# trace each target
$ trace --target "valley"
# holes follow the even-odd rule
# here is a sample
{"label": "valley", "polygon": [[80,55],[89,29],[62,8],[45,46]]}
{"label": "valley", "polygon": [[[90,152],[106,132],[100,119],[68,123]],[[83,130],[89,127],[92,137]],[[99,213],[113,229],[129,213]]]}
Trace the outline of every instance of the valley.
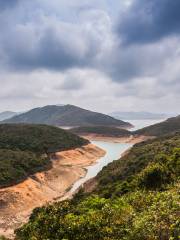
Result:
{"label": "valley", "polygon": [[[71,141],[72,145],[67,146],[63,145],[62,150],[58,151],[61,147],[57,143],[54,138],[49,147],[50,167],[35,173],[30,175],[19,183],[9,186],[5,188],[1,187],[0,192],[0,234],[10,238],[14,238],[14,230],[22,226],[29,221],[29,217],[31,216],[32,210],[43,206],[47,206],[51,203],[65,201],[75,201],[72,199],[79,199],[78,202],[90,195],[95,194],[105,198],[111,198],[111,194],[117,197],[120,190],[120,195],[132,188],[136,188],[134,183],[119,184],[114,174],[119,169],[118,164],[111,174],[106,174],[106,169],[111,168],[120,160],[120,165],[126,164],[126,160],[133,150],[132,146],[142,146],[146,143],[156,141],[156,136],[137,135],[137,132],[143,130],[137,130],[134,136],[132,131],[117,129],[110,127],[102,127],[98,126],[97,128],[82,128],[87,129],[91,132],[95,130],[98,136],[94,133],[89,136],[79,135],[82,137],[86,137],[87,141],[79,138],[75,135],[71,133],[71,129],[67,131],[70,136],[66,136],[66,131],[59,133],[65,137],[68,145]],[[27,148],[33,149],[40,153],[44,149],[42,146],[44,140],[38,137],[36,148],[32,144]],[[34,126],[30,125],[20,125],[24,132],[23,137],[27,134],[27,130],[34,134]],[[19,131],[16,125],[10,125],[11,129],[11,138],[13,135],[13,131]],[[10,144],[13,143],[12,147],[15,146],[12,140],[8,140]],[[114,183],[111,183],[111,175],[113,175]],[[154,130],[154,124],[148,131]],[[139,159],[140,155],[137,155],[137,167]],[[131,169],[131,164],[124,168]],[[178,125],[174,126],[175,131],[178,129]],[[6,149],[8,145],[1,145]],[[46,129],[46,137],[49,134]],[[76,138],[77,146],[74,145]],[[104,189],[104,182],[106,182],[106,186]],[[50,131],[55,131],[53,127]],[[174,139],[179,139],[178,135]],[[42,141],[39,146],[38,141]],[[20,144],[20,138],[17,144]],[[26,239],[21,237],[17,239]],[[177,140],[177,148],[179,143]],[[58,140],[58,135],[55,134]],[[162,126],[165,125],[163,121]],[[172,126],[170,130],[172,133]],[[117,191],[117,185],[119,189]],[[159,135],[159,126],[158,133]]]}

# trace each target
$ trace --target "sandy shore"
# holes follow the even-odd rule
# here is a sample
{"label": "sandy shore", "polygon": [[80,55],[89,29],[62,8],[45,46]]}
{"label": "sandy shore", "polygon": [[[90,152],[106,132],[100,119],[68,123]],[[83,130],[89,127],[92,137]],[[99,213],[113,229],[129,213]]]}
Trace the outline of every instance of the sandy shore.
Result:
{"label": "sandy shore", "polygon": [[55,154],[55,159],[53,159],[53,166],[50,170],[33,175],[23,182],[14,186],[2,189],[0,189],[0,235],[4,235],[8,237],[12,237],[14,230],[20,226],[27,221],[29,216],[34,208],[39,207],[49,202],[52,202],[64,196],[75,182],[80,178],[85,176],[86,172],[85,167],[93,164],[101,157],[105,155],[105,151],[92,144],[90,144],[78,149],[59,152]]}
{"label": "sandy shore", "polygon": [[93,134],[89,134],[87,135],[81,135],[81,137],[85,138],[91,141],[101,141],[117,143],[126,143],[135,144],[140,142],[145,141],[149,139],[153,139],[155,137],[145,136],[133,136],[133,135],[126,137],[111,137],[103,135]]}

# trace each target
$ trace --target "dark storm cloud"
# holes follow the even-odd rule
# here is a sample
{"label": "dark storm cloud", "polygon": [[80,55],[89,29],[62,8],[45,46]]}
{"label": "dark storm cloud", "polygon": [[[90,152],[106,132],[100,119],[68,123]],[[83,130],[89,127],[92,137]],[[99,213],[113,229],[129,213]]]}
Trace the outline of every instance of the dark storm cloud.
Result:
{"label": "dark storm cloud", "polygon": [[[31,70],[41,68],[45,68],[63,70],[69,68],[74,67],[79,64],[80,60],[80,56],[73,51],[74,49],[70,50],[68,42],[62,41],[61,37],[56,36],[56,33],[54,29],[48,29],[43,32],[41,38],[37,37],[31,39],[32,42],[26,42],[26,38],[23,33],[21,36],[19,35],[16,40],[16,44],[12,45],[10,42],[6,42],[5,46],[6,52],[9,52],[8,59],[8,63],[13,69],[20,70]],[[28,47],[33,43],[33,47]]]}
{"label": "dark storm cloud", "polygon": [[[35,0],[33,3],[24,1],[20,2],[19,7],[15,10],[11,9],[11,14],[8,12],[4,12],[0,17],[0,26],[1,30],[0,41],[0,62],[1,67],[5,65],[9,69],[13,71],[25,71],[27,70],[32,71],[38,69],[46,69],[62,71],[65,70],[78,67],[85,67],[89,66],[98,53],[100,48],[99,48],[101,41],[100,36],[95,29],[97,27],[91,27],[90,23],[87,28],[86,24],[85,24],[61,20],[60,14],[58,16],[51,11],[51,15],[46,5],[42,3],[41,9],[35,5]],[[27,14],[24,14],[26,10]]]}
{"label": "dark storm cloud", "polygon": [[[105,11],[96,9],[95,5],[88,9],[80,9],[77,3],[77,9],[83,13],[73,22],[71,16],[68,22],[69,13],[61,19],[61,12],[55,14],[53,9],[49,10],[49,1],[41,0],[35,1],[18,1],[20,3],[16,9],[12,10],[12,15],[5,11],[0,18],[0,26],[1,30],[0,41],[0,68],[6,66],[9,70],[17,72],[26,71],[33,71],[41,69],[63,71],[78,68],[92,68],[105,73],[115,82],[125,82],[140,77],[151,77],[157,74],[162,70],[164,63],[172,54],[172,47],[165,44],[142,44],[127,46],[122,46],[114,34],[112,26],[116,23]],[[119,38],[123,37],[127,42],[138,43],[153,41],[169,31],[172,31],[170,27],[180,17],[177,13],[173,11],[175,7],[178,8],[179,3],[175,0],[171,1],[165,0],[134,0],[133,4],[129,6],[126,15],[122,16],[121,21]],[[56,3],[56,9],[60,9],[61,3],[57,0]],[[75,84],[63,86],[66,88],[75,88]],[[166,22],[170,24],[168,26],[162,24]],[[12,1],[5,1],[7,5]],[[137,27],[133,26],[135,22]],[[4,2],[0,0],[0,3]]]}
{"label": "dark storm cloud", "polygon": [[118,32],[121,36],[124,42],[130,44],[137,43],[139,44],[151,42],[155,42],[167,36],[176,35],[180,33],[180,0],[135,0],[132,4],[127,10],[121,17],[120,22],[118,26]]}
{"label": "dark storm cloud", "polygon": [[13,7],[17,4],[19,0],[0,0],[0,11],[4,10],[5,9]]}

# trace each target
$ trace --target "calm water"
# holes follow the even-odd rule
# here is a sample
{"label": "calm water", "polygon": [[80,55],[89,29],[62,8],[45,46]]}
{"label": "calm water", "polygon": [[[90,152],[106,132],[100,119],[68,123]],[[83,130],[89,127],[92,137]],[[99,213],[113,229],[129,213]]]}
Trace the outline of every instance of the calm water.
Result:
{"label": "calm water", "polygon": [[106,155],[105,156],[100,158],[95,165],[90,166],[85,169],[87,169],[87,173],[85,177],[77,181],[73,186],[71,190],[71,192],[73,192],[79,188],[82,184],[91,178],[96,176],[97,175],[99,171],[101,171],[103,167],[114,160],[116,160],[120,158],[122,153],[132,146],[132,144],[113,143],[109,142],[97,141],[91,141],[93,144],[105,150],[106,151]]}
{"label": "calm water", "polygon": [[[87,169],[87,173],[85,177],[81,179],[76,182],[75,183],[70,191],[70,192],[74,192],[76,190],[84,183],[91,178],[96,176],[102,169],[105,166],[109,163],[120,158],[122,154],[123,153],[133,145],[134,144],[118,143],[109,142],[97,141],[92,141],[93,144],[105,150],[106,151],[106,155],[98,160],[96,164],[88,167],[85,169]],[[164,121],[165,120],[126,120],[131,123],[135,126],[132,130],[132,131],[157,123]]]}

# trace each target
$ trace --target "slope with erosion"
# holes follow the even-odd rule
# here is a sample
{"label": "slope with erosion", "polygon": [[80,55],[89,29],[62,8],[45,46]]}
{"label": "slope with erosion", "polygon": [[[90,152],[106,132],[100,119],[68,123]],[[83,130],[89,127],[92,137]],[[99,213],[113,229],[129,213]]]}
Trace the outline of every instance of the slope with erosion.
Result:
{"label": "slope with erosion", "polygon": [[151,240],[160,239],[165,240],[170,239],[179,240],[179,214],[180,210],[179,203],[179,197],[180,185],[179,181],[180,171],[180,132],[162,137],[137,144],[122,158],[110,164],[101,171],[95,179],[96,183],[93,190],[86,192],[88,185],[77,194],[74,199],[46,206],[34,210],[29,222],[21,228],[16,231],[16,240],[41,239],[47,239],[51,240],[55,239],[84,240],[110,239],[115,240],[130,240],[139,239]]}
{"label": "slope with erosion", "polygon": [[0,168],[0,187],[3,187],[11,185],[23,180],[29,176],[29,175],[41,170],[45,170],[51,167],[50,159],[48,155],[53,152],[72,149],[75,148],[80,147],[89,143],[89,141],[79,137],[73,134],[61,129],[55,127],[43,125],[23,124],[1,124],[0,127]]}
{"label": "slope with erosion", "polygon": [[4,235],[8,237],[13,237],[14,228],[15,229],[19,227],[28,220],[28,218],[34,208],[39,207],[48,203],[59,200],[67,193],[74,183],[80,178],[85,176],[86,172],[85,167],[95,163],[95,162],[106,153],[101,149],[91,144],[87,144],[87,145],[69,150],[54,153],[51,157],[51,168],[45,171],[38,172],[34,174],[29,176],[27,179],[20,183],[9,187],[0,189],[0,235]]}

